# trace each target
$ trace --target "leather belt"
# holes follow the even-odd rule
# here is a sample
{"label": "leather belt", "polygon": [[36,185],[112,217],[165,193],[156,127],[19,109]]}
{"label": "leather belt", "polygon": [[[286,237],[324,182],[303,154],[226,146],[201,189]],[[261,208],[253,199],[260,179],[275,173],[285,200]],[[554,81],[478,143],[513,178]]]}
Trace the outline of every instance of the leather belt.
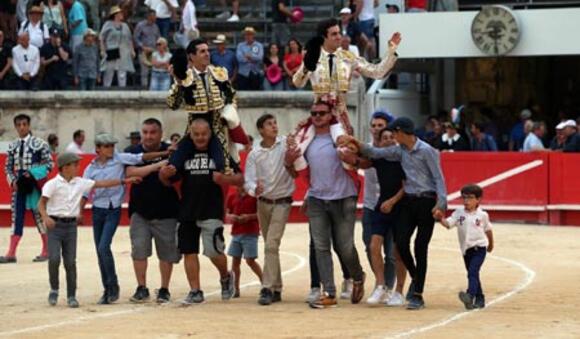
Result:
{"label": "leather belt", "polygon": [[258,200],[269,204],[275,204],[273,205],[282,204],[287,204],[285,203],[291,204],[293,201],[291,197],[285,197],[277,199],[268,199],[263,197],[259,197]]}
{"label": "leather belt", "polygon": [[411,193],[405,193],[405,196],[408,198],[416,199],[421,198],[431,198],[435,199],[437,197],[436,193],[431,191],[426,191],[428,192],[424,192],[409,194]]}
{"label": "leather belt", "polygon": [[75,217],[65,217],[49,216],[55,221],[65,223],[69,223],[76,222],[77,218]]}

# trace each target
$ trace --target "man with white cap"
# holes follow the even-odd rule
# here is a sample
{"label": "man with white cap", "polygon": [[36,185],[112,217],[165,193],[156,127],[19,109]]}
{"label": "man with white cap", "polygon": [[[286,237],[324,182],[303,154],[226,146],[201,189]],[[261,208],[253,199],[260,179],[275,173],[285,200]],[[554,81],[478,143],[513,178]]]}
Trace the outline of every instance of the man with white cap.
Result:
{"label": "man with white cap", "polygon": [[561,150],[564,148],[565,140],[566,142],[566,137],[564,133],[564,126],[565,122],[561,122],[555,127],[556,133],[556,134],[553,138],[550,144],[550,150]]}
{"label": "man with white cap", "polygon": [[255,40],[256,31],[253,27],[249,26],[243,29],[244,41],[239,43],[236,51],[236,55],[239,66],[238,71],[238,90],[260,90],[263,82],[263,69],[262,65],[264,54],[264,48],[262,44]]}
{"label": "man with white cap", "polygon": [[563,152],[580,152],[580,134],[578,134],[576,121],[571,119],[564,122],[563,129],[563,133],[566,138],[564,145]]}
{"label": "man with white cap", "polygon": [[210,60],[211,64],[216,66],[220,66],[226,68],[228,72],[228,76],[231,82],[234,84],[237,73],[237,69],[238,65],[235,53],[230,49],[226,47],[227,40],[225,34],[218,34],[212,42],[216,45],[216,49],[211,53]]}

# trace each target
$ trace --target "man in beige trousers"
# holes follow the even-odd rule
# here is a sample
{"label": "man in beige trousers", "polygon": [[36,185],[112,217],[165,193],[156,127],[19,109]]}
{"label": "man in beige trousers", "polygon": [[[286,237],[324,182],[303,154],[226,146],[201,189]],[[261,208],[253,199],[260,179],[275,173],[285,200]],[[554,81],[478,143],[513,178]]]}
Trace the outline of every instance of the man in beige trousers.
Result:
{"label": "man in beige trousers", "polygon": [[263,281],[258,303],[262,305],[269,305],[274,302],[281,302],[282,282],[279,249],[281,241],[292,204],[292,195],[295,189],[294,180],[297,174],[293,165],[299,155],[298,151],[287,152],[286,137],[278,137],[278,127],[275,117],[266,113],[257,120],[257,128],[263,140],[249,153],[246,164],[245,181],[245,189],[249,194],[258,198],[258,217],[265,245],[264,253],[264,260]]}

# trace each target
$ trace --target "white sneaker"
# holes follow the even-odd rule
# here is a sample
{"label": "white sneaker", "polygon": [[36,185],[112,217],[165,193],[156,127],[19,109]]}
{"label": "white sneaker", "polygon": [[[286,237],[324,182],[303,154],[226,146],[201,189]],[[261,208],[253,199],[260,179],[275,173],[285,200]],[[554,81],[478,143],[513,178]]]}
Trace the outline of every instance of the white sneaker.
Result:
{"label": "white sneaker", "polygon": [[385,302],[386,306],[393,307],[403,306],[405,302],[403,295],[395,291],[392,294]]}
{"label": "white sneaker", "polygon": [[308,303],[314,303],[315,301],[320,299],[321,295],[321,289],[319,288],[311,288],[310,292],[307,297],[305,302]]}
{"label": "white sneaker", "polygon": [[230,13],[229,11],[225,11],[215,16],[216,19],[226,19],[226,18],[230,17]]}
{"label": "white sneaker", "polygon": [[340,299],[350,299],[351,297],[352,292],[353,288],[353,280],[351,279],[347,279],[342,282],[341,288],[341,292]]}
{"label": "white sneaker", "polygon": [[366,302],[371,305],[376,305],[382,302],[386,299],[387,295],[387,294],[386,290],[384,286],[376,286],[370,297],[368,298]]}
{"label": "white sneaker", "polygon": [[227,18],[227,22],[238,22],[240,19],[238,15],[234,14],[228,19]]}

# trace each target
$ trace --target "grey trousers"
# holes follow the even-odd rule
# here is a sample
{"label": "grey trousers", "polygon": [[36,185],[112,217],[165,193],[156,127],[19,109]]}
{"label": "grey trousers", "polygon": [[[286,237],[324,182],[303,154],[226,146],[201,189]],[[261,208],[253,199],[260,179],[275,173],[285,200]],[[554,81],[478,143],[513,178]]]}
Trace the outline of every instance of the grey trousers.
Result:
{"label": "grey trousers", "polygon": [[331,251],[332,245],[332,241],[335,241],[335,250],[344,263],[352,278],[356,281],[362,280],[363,276],[363,271],[359,261],[358,254],[354,244],[354,233],[356,205],[356,197],[352,197],[336,200],[322,200],[312,197],[308,197],[307,214],[311,227],[312,236],[314,243],[317,263],[322,284],[326,292],[330,295],[336,296],[336,289],[334,278],[333,264]]}
{"label": "grey trousers", "polygon": [[50,286],[52,290],[59,290],[59,270],[62,252],[63,263],[66,272],[67,288],[67,297],[75,296],[77,284],[76,255],[77,247],[77,226],[76,221],[68,223],[56,222],[56,226],[52,229],[48,230],[48,253],[49,257],[48,266]]}

